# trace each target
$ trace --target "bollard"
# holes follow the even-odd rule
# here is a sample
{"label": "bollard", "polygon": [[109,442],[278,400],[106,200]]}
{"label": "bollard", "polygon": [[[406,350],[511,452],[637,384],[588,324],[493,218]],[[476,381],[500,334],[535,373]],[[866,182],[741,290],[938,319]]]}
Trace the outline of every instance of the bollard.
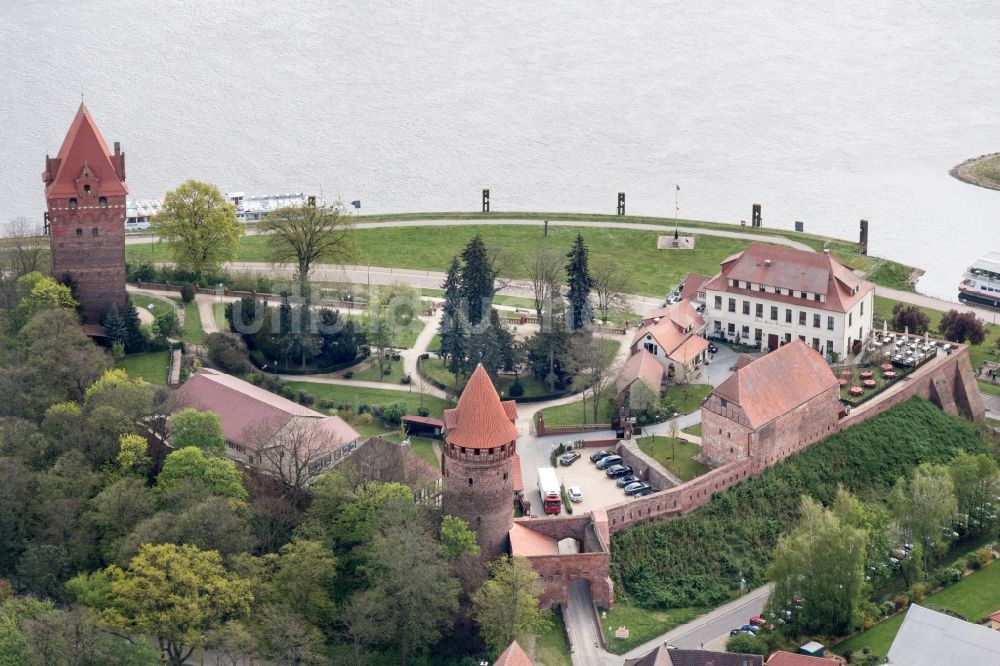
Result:
{"label": "bollard", "polygon": [[482,191],[482,212],[486,213],[490,211],[490,189],[485,187]]}
{"label": "bollard", "polygon": [[761,203],[754,203],[752,206],[752,227],[761,227],[762,225]]}
{"label": "bollard", "polygon": [[619,192],[618,194],[617,211],[617,215],[621,216],[625,215],[625,192]]}
{"label": "bollard", "polygon": [[868,245],[868,238],[869,222],[863,218],[860,222],[860,232],[857,252],[863,255],[867,255]]}

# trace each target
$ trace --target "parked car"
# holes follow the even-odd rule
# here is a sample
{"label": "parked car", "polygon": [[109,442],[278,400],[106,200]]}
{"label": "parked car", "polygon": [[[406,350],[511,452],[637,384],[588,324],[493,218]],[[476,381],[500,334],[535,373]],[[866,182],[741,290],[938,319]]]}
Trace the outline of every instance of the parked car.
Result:
{"label": "parked car", "polygon": [[745,624],[740,627],[740,630],[751,634],[756,635],[760,631],[760,627],[752,624]]}
{"label": "parked car", "polygon": [[614,452],[609,450],[602,450],[591,454],[590,459],[593,462],[598,462],[604,458],[610,456],[614,454]]}
{"label": "parked car", "polygon": [[625,487],[624,491],[626,495],[634,495],[643,490],[651,487],[644,482],[639,482]]}
{"label": "parked car", "polygon": [[735,636],[743,634],[748,634],[752,632],[745,631],[741,628],[737,628],[730,631],[730,636]]}
{"label": "parked car", "polygon": [[633,474],[628,474],[617,479],[617,485],[623,488],[628,485],[642,480],[639,477]]}
{"label": "parked car", "polygon": [[749,619],[749,624],[756,626],[763,626],[766,624],[766,620],[760,615],[756,615]]}
{"label": "parked car", "polygon": [[572,502],[581,502],[583,498],[582,492],[580,488],[576,486],[570,486],[567,491],[569,498]]}
{"label": "parked car", "polygon": [[632,496],[636,497],[640,497],[649,495],[656,491],[652,487],[647,485],[647,487],[641,489]]}
{"label": "parked car", "polygon": [[610,478],[617,478],[624,475],[632,473],[632,468],[621,464],[617,464],[608,467],[605,471],[607,476]]}
{"label": "parked car", "polygon": [[596,465],[598,469],[605,470],[610,467],[616,465],[621,464],[622,460],[621,456],[615,455],[608,455],[598,461]]}
{"label": "parked car", "polygon": [[581,457],[580,453],[576,451],[566,453],[562,454],[559,458],[559,463],[564,466],[568,466],[570,465]]}
{"label": "parked car", "polygon": [[707,348],[708,352],[714,354],[718,352],[718,348],[715,344],[710,342]]}

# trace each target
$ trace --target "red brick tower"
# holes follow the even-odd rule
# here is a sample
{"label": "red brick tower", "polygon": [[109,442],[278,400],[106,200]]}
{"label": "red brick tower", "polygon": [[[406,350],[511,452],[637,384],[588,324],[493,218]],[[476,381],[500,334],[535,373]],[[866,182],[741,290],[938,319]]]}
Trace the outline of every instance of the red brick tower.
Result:
{"label": "red brick tower", "polygon": [[445,410],[445,444],[442,465],[446,490],[444,502],[444,512],[464,518],[476,533],[483,556],[489,560],[506,551],[508,535],[513,526],[513,477],[512,464],[516,449],[517,430],[514,424],[517,412],[514,401],[501,402],[485,369],[480,364],[470,378],[455,409]]}
{"label": "red brick tower", "polygon": [[84,323],[99,324],[105,312],[115,303],[120,309],[126,306],[124,223],[128,189],[125,183],[124,155],[116,142],[112,155],[87,109],[82,102],[56,158],[46,157],[46,167],[42,176],[46,186],[47,216],[50,238],[53,277],[60,280],[67,276],[75,283],[76,295],[81,305]]}

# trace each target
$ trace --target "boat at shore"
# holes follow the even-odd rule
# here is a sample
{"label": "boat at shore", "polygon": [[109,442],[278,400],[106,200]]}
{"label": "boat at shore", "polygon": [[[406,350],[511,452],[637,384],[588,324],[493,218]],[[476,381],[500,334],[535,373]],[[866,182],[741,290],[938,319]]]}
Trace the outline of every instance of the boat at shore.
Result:
{"label": "boat at shore", "polygon": [[963,279],[959,286],[959,300],[964,303],[971,303],[1000,309],[1000,252],[988,252],[971,265],[963,275]]}
{"label": "boat at shore", "polygon": [[[243,192],[226,193],[225,198],[235,207],[237,219],[243,223],[253,223],[261,220],[271,212],[283,207],[298,207],[308,205],[325,205],[321,196],[304,193],[288,193],[261,195],[262,196],[247,195]],[[155,199],[127,200],[125,231],[141,231],[149,228],[153,217],[160,212],[163,200]]]}

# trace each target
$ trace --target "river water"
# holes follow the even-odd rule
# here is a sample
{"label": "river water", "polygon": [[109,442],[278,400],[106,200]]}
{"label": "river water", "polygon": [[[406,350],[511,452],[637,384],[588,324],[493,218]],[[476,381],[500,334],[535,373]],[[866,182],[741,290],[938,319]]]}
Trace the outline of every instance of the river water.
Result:
{"label": "river water", "polygon": [[763,0],[754,3],[466,1],[382,2],[315,2],[108,0],[25,3],[2,0],[8,9],[0,28],[0,143],[3,147],[0,223],[21,214],[39,220],[44,203],[40,178],[46,152],[55,154],[83,94],[107,141],[122,141],[132,195],[156,198],[189,176],[214,182],[222,189],[260,193],[321,190],[327,199],[362,200],[364,213],[478,209],[481,187],[491,187],[493,210],[551,210],[613,213],[618,190],[626,191],[628,213],[673,216],[677,183],[681,218],[748,221],[752,202],[763,203],[764,226],[791,228],[800,219],[808,231],[856,239],[859,218],[871,220],[871,253],[889,255],[927,270],[918,287],[925,293],[953,299],[962,268],[988,249],[1000,250],[1000,194],[950,179],[947,169],[973,155],[1000,150],[1000,4],[991,1],[843,0],[837,3]]}

